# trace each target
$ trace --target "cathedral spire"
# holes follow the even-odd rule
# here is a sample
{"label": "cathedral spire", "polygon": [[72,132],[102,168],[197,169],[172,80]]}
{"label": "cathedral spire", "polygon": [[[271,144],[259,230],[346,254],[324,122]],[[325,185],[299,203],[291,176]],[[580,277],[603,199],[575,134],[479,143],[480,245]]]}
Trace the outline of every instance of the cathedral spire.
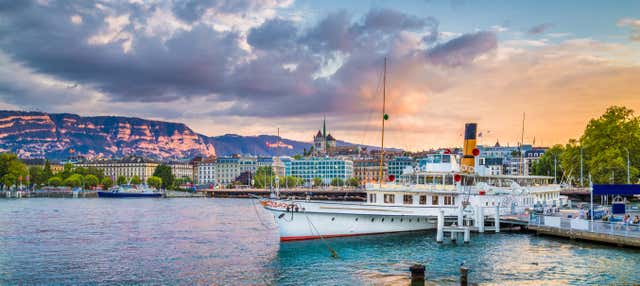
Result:
{"label": "cathedral spire", "polygon": [[327,135],[326,130],[326,116],[327,115],[323,116],[323,138],[326,138]]}

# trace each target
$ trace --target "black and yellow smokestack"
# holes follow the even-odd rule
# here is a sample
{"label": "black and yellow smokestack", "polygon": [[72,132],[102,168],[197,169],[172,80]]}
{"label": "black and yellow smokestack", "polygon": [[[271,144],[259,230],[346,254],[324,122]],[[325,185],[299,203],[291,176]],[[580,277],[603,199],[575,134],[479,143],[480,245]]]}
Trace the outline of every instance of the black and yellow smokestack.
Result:
{"label": "black and yellow smokestack", "polygon": [[476,147],[476,139],[477,123],[465,123],[464,141],[463,152],[463,157],[461,161],[462,170],[469,171],[473,170],[475,165],[475,160],[474,156],[473,151]]}

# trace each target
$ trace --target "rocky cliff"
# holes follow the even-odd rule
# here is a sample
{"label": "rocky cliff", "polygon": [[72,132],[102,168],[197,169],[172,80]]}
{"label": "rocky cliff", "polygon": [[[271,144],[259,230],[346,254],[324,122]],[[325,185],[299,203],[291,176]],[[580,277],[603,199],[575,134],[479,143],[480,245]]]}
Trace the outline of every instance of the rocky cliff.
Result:
{"label": "rocky cliff", "polygon": [[139,155],[159,159],[171,159],[188,158],[199,155],[207,156],[216,154],[214,146],[210,138],[196,133],[184,124],[149,120],[127,117],[107,116],[83,117],[72,114],[49,114],[41,112],[0,111],[0,150],[5,151],[12,151],[25,158],[44,157],[61,159],[76,155],[91,157],[121,157],[129,155]]}

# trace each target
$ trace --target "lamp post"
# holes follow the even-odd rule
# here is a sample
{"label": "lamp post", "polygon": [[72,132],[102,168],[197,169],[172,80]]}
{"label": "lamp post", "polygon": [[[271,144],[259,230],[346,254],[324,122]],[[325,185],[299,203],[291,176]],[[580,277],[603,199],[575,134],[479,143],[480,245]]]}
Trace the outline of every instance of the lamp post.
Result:
{"label": "lamp post", "polygon": [[627,184],[631,184],[630,181],[630,153],[628,149],[629,148],[623,147],[624,149],[627,153]]}

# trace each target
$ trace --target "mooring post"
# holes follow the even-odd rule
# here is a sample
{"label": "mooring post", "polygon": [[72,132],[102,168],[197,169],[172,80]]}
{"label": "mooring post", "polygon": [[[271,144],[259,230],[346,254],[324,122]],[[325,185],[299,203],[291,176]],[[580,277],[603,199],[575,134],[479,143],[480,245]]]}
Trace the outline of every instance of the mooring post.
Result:
{"label": "mooring post", "polygon": [[464,243],[469,243],[470,239],[470,229],[468,226],[466,229],[465,227],[464,234]]}
{"label": "mooring post", "polygon": [[467,286],[468,284],[468,268],[461,266],[460,269],[460,285],[463,286]]}
{"label": "mooring post", "polygon": [[444,229],[444,211],[442,210],[440,210],[438,214],[437,221],[437,235],[436,240],[438,243],[442,243],[443,241]]}
{"label": "mooring post", "polygon": [[496,206],[495,211],[495,217],[494,222],[495,220],[495,232],[498,233],[500,232],[500,211],[499,206]]}
{"label": "mooring post", "polygon": [[478,225],[477,225],[479,234],[480,233],[484,233],[485,228],[484,217],[484,209],[481,205],[479,208],[478,206]]}
{"label": "mooring post", "polygon": [[425,266],[420,264],[415,264],[410,267],[411,275],[411,286],[424,286],[425,284]]}

